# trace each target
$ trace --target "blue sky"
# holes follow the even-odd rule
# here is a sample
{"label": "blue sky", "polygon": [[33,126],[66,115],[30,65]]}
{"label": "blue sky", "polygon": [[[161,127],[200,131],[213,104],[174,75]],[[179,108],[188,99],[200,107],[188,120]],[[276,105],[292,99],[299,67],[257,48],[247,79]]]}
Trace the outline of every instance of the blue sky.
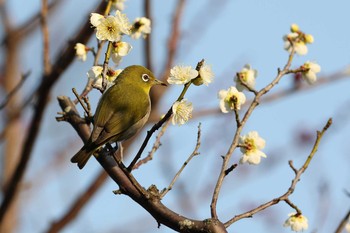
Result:
{"label": "blue sky", "polygon": [[[181,24],[182,37],[175,63],[195,66],[202,57],[211,65],[216,75],[215,81],[210,87],[192,87],[186,97],[193,102],[195,111],[218,108],[217,91],[233,86],[232,77],[248,62],[258,71],[257,87],[262,88],[274,78],[278,67],[284,67],[288,54],[283,49],[282,36],[287,34],[292,23],[298,24],[303,31],[314,35],[315,41],[310,47],[307,56],[297,56],[292,65],[296,68],[308,60],[319,62],[322,68],[320,76],[327,78],[335,72],[344,70],[350,63],[350,33],[348,29],[350,2],[345,0],[325,1],[308,0],[284,1],[279,0],[261,1],[256,0],[238,1],[233,0],[201,1],[189,0],[186,4]],[[267,143],[265,153],[269,156],[258,166],[241,166],[226,179],[219,201],[218,212],[223,221],[282,194],[287,190],[293,175],[286,161],[293,160],[296,167],[300,167],[311,149],[311,145],[302,147],[295,142],[295,133],[304,130],[312,132],[323,127],[329,117],[333,117],[334,124],[322,140],[318,153],[298,185],[291,199],[309,219],[309,232],[332,232],[349,207],[349,200],[344,193],[344,189],[350,190],[348,185],[349,171],[349,90],[350,84],[348,78],[325,84],[270,103],[261,103],[242,132],[257,130]],[[180,213],[193,218],[203,219],[209,217],[209,204],[212,191],[221,163],[220,155],[225,154],[234,133],[234,117],[221,114],[197,118],[187,125],[179,127],[170,127],[163,139],[163,145],[153,161],[136,171],[135,175],[145,187],[155,183],[160,189],[167,185],[176,171],[192,151],[195,144],[197,125],[201,121],[203,139],[200,156],[195,158],[185,170],[177,184],[164,200],[166,204]],[[99,165],[91,160],[82,172],[70,164],[69,158],[81,145],[78,137],[68,124],[55,122],[54,118],[59,109],[54,97],[58,95],[71,95],[71,87],[82,89],[86,81],[85,74],[92,64],[92,56],[85,64],[77,61],[69,68],[55,88],[35,152],[26,178],[29,182],[44,170],[61,148],[55,148],[50,156],[45,153],[58,143],[65,145],[70,149],[64,153],[66,160],[57,171],[53,171],[43,182],[39,192],[35,189],[27,191],[32,201],[24,206],[26,213],[22,214],[19,232],[39,232],[44,230],[67,209],[69,205],[99,171]],[[156,223],[149,214],[126,197],[116,197],[110,192],[118,187],[109,180],[74,223],[68,226],[63,232],[173,232],[163,226],[158,230]],[[177,1],[153,0],[153,40],[155,74],[159,75],[164,65],[173,9]],[[78,24],[87,19],[88,11],[94,2],[78,1],[66,1],[59,13],[53,15],[51,37],[56,44],[65,43]],[[292,210],[286,204],[282,203],[249,219],[245,219],[231,226],[227,231],[236,233],[251,232],[291,232],[281,226]],[[41,52],[41,35],[37,32],[23,48],[22,65],[24,70],[31,69],[34,77],[28,80],[27,91],[37,83],[36,77],[41,73],[41,56],[33,58],[32,54]],[[39,0],[28,3],[13,0],[11,8],[19,20],[24,20],[40,6]],[[134,47],[130,55],[123,60],[121,68],[133,64],[143,64],[141,41],[128,40]],[[141,0],[128,0],[125,12],[131,19],[142,15]],[[180,92],[181,87],[169,87],[169,91],[160,108],[166,111]],[[276,86],[276,91],[289,87],[292,76],[287,76]],[[29,10],[21,14],[17,4],[26,4]],[[90,98],[95,105],[99,95],[95,91]],[[232,162],[237,162],[240,155],[238,151],[234,153]],[[139,141],[134,142],[136,149],[146,132],[142,131]],[[59,46],[52,44],[52,51],[56,53]],[[89,45],[94,46],[96,42],[92,38]],[[141,221],[146,230],[136,223]],[[125,229],[126,224],[132,225]]]}

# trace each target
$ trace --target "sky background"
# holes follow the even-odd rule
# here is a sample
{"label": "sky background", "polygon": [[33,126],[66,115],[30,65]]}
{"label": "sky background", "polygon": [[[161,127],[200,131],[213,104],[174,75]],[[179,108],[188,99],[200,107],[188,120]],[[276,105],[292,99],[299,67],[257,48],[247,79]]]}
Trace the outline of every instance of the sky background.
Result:
{"label": "sky background", "polygon": [[[311,134],[313,143],[316,130],[320,130],[331,116],[334,124],[325,135],[315,157],[290,198],[309,219],[309,232],[332,232],[350,207],[350,202],[344,191],[349,189],[349,155],[350,117],[349,78],[324,84],[271,102],[259,104],[244,129],[243,134],[255,129],[266,141],[265,152],[268,156],[257,166],[241,165],[225,181],[218,204],[218,216],[224,222],[236,215],[249,210],[286,192],[294,175],[288,164],[288,160],[293,160],[297,169],[302,165],[313,146],[309,143],[298,143],[297,136],[303,133]],[[319,77],[330,78],[335,72],[345,72],[350,62],[350,33],[348,29],[350,2],[345,0],[325,1],[311,0],[307,1],[211,0],[200,1],[188,0],[181,21],[181,38],[175,63],[194,66],[203,58],[211,65],[215,75],[214,83],[209,86],[191,87],[186,97],[194,104],[194,114],[206,109],[218,109],[217,91],[233,85],[233,76],[247,63],[258,70],[257,89],[264,87],[276,76],[277,68],[285,65],[289,54],[284,50],[282,37],[287,34],[292,23],[298,24],[301,30],[314,36],[315,40],[306,56],[295,56],[292,67],[296,68],[309,60],[319,63],[322,69]],[[84,190],[101,168],[96,161],[91,160],[83,170],[78,169],[70,163],[69,158],[83,145],[74,130],[67,123],[56,123],[55,118],[60,110],[56,100],[57,95],[67,95],[72,97],[71,87],[82,90],[86,82],[86,72],[91,67],[93,59],[91,55],[86,62],[75,61],[55,86],[35,150],[25,180],[30,185],[34,179],[38,181],[21,194],[26,199],[20,219],[19,232],[42,232],[65,212],[78,194]],[[201,155],[191,161],[172,190],[163,200],[171,209],[191,218],[204,219],[210,216],[209,207],[212,193],[222,161],[220,155],[225,154],[234,136],[235,123],[233,114],[212,114],[194,119],[182,127],[170,126],[162,141],[162,145],[153,160],[134,173],[144,187],[154,184],[160,189],[167,186],[176,172],[194,148],[198,123],[202,122],[202,138]],[[109,180],[86,207],[76,220],[64,229],[64,233],[84,232],[165,233],[174,232],[163,226],[159,229],[155,220],[144,210],[127,197],[113,195],[112,191],[119,188]],[[51,49],[54,57],[60,47],[75,33],[77,26],[88,20],[90,11],[97,1],[66,1],[50,18]],[[153,0],[152,5],[152,37],[154,73],[159,76],[164,68],[167,55],[167,41],[171,26],[172,15],[177,1]],[[292,232],[281,226],[292,209],[283,202],[248,219],[244,219],[232,225],[227,232]],[[42,72],[41,65],[42,41],[40,31],[36,31],[22,48],[21,65],[24,71],[31,70],[32,74],[23,90],[23,97],[36,85]],[[26,20],[40,8],[40,1],[26,1],[12,0],[7,4],[13,16],[13,24],[17,25]],[[121,68],[134,64],[144,64],[143,57],[142,40],[127,39],[134,48],[121,64]],[[165,113],[180,93],[181,87],[171,85],[159,108]],[[130,20],[143,15],[141,0],[128,0],[125,11]],[[272,93],[287,88],[292,84],[292,76],[285,76]],[[146,126],[128,153],[134,154],[145,135]],[[56,170],[46,171],[58,160],[57,156],[65,157]],[[95,90],[89,97],[94,107],[100,95]],[[237,150],[233,156],[232,163],[239,161],[240,154]],[[96,41],[93,37],[88,44],[96,47]],[[249,100],[253,95],[247,94]]]}

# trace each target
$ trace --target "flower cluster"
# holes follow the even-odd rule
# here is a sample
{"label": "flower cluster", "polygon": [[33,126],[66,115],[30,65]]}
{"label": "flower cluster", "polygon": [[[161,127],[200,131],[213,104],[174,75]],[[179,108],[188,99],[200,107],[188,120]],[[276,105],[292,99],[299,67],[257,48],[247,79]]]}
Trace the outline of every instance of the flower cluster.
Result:
{"label": "flower cluster", "polygon": [[306,55],[308,51],[307,44],[310,44],[314,42],[314,37],[310,34],[306,34],[300,30],[298,25],[294,24],[292,24],[290,29],[291,33],[288,34],[283,37],[284,43],[284,47],[290,54],[292,51],[294,47],[294,52],[298,54],[299,55]]}
{"label": "flower cluster", "polygon": [[200,67],[199,71],[198,71],[190,66],[185,66],[181,65],[173,67],[170,71],[170,75],[166,81],[170,84],[176,84],[183,85],[188,83],[191,82],[196,85],[200,85],[205,84],[207,87],[209,83],[211,83],[214,77],[214,74],[212,70],[210,65],[209,65],[205,63]]}
{"label": "flower cluster", "polygon": [[290,227],[292,231],[299,232],[299,231],[303,231],[308,229],[308,220],[306,217],[299,213],[291,213],[290,215],[289,213],[289,217],[285,222],[283,226],[286,227]]}
{"label": "flower cluster", "polygon": [[261,151],[265,146],[265,140],[259,136],[258,132],[254,131],[250,132],[246,135],[240,137],[240,149],[243,154],[240,160],[240,163],[247,163],[251,164],[256,165],[260,163],[262,157],[266,158],[266,154],[265,153]]}
{"label": "flower cluster", "polygon": [[[133,24],[130,24],[127,16],[121,12],[125,8],[124,4],[125,0],[111,0],[111,9],[116,11],[114,14],[110,13],[107,15],[103,15],[96,13],[91,13],[90,18],[91,25],[95,28],[96,34],[96,38],[100,41],[109,41],[108,51],[106,53],[117,66],[121,62],[122,58],[129,54],[132,48],[132,47],[129,43],[122,41],[122,36],[127,35],[137,39],[142,35],[145,38],[151,31],[151,21],[144,17],[137,18]],[[115,79],[119,75],[120,71],[109,68],[105,72],[102,66],[94,65],[87,73],[89,80],[89,85],[102,90],[102,77],[104,72],[106,76],[107,87],[110,87]],[[91,51],[95,58],[96,61],[102,47],[100,45],[98,51],[93,51],[95,50],[81,43],[76,43],[75,47],[74,47],[77,58],[82,61],[86,61],[88,52]]]}
{"label": "flower cluster", "polygon": [[[211,83],[214,77],[214,74],[211,69],[211,66],[203,63],[199,70],[194,69],[190,66],[186,66],[180,65],[174,67],[170,70],[170,74],[167,80],[168,84],[173,84],[184,85],[190,83],[190,82],[196,85],[200,85],[204,84],[208,86],[209,83]],[[174,103],[172,107],[172,124],[182,125],[186,123],[192,116],[193,107],[192,103],[186,100],[182,100]]]}

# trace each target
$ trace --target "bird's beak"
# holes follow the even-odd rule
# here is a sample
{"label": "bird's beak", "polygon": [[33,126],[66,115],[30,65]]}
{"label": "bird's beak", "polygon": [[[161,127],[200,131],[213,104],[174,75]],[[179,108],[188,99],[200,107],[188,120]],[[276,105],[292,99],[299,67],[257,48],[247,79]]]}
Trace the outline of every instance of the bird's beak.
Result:
{"label": "bird's beak", "polygon": [[157,85],[167,86],[167,84],[157,79],[154,80],[156,86]]}

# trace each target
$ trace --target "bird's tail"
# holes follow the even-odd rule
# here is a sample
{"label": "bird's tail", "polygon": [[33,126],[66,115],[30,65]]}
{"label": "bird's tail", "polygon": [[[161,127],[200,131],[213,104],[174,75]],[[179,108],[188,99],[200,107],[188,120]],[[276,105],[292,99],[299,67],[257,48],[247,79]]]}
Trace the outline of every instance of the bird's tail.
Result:
{"label": "bird's tail", "polygon": [[85,146],[84,146],[71,158],[71,162],[73,163],[77,163],[78,167],[81,169],[83,168],[89,159],[92,155],[94,151]]}

